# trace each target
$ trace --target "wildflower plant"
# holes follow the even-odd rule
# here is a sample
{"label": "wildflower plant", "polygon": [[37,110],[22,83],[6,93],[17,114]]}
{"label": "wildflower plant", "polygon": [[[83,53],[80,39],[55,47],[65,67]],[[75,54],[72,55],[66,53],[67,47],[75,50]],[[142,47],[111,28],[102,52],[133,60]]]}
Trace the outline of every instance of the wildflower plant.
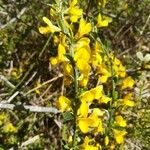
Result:
{"label": "wildflower plant", "polygon": [[[63,117],[62,134],[62,149],[81,149],[88,150],[111,149],[118,149],[123,147],[127,133],[128,124],[125,113],[129,109],[135,105],[134,96],[132,92],[135,82],[132,77],[127,74],[126,68],[122,63],[115,55],[108,45],[103,43],[99,36],[100,33],[113,21],[111,17],[105,16],[102,12],[106,9],[107,1],[105,0],[100,0],[90,1],[87,3],[77,0],[64,1],[56,0],[50,6],[50,16],[46,17],[44,15],[43,20],[46,26],[39,26],[39,33],[50,36],[47,42],[53,42],[56,48],[57,49],[53,50],[56,55],[49,58],[52,68],[59,67],[63,76],[63,90],[60,94],[55,103],[55,105],[60,111]],[[64,128],[68,127],[68,131],[64,133]]]}

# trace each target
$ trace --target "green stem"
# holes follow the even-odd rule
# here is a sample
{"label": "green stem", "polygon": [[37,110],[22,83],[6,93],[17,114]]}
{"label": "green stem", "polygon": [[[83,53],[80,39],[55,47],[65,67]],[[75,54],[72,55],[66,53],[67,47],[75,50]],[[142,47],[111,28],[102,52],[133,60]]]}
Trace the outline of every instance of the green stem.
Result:
{"label": "green stem", "polygon": [[49,37],[41,51],[39,55],[39,58],[41,58],[49,43],[53,35],[53,32]]}
{"label": "green stem", "polygon": [[[72,145],[73,149],[76,147],[76,123],[77,117],[76,119],[78,107],[78,79],[77,81],[78,77],[78,71],[75,65],[75,62],[71,62],[73,68],[74,82],[74,90],[75,94],[74,97],[74,101],[72,102],[73,108],[74,119],[74,123],[73,130],[74,130],[73,141]],[[74,49],[72,43],[73,45],[73,39],[71,42],[71,48],[70,46],[71,50],[71,54],[72,58],[74,58]],[[71,60],[73,61],[75,60]]]}

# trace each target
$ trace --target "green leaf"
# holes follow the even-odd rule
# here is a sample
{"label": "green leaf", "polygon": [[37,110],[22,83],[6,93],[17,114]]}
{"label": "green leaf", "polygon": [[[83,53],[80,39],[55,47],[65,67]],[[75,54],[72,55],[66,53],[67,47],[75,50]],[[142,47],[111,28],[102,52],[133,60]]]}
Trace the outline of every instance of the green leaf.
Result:
{"label": "green leaf", "polygon": [[74,117],[72,113],[70,112],[66,112],[63,114],[63,118],[65,123],[74,119]]}

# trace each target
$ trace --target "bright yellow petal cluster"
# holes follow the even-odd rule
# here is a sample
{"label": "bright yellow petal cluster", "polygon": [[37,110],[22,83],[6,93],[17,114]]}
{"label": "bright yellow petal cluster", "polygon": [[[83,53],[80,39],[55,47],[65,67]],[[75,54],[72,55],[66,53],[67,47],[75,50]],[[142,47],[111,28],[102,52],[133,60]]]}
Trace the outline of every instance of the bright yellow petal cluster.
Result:
{"label": "bright yellow petal cluster", "polygon": [[71,108],[71,101],[67,98],[64,96],[60,96],[58,100],[56,102],[57,108],[63,112],[65,111],[69,111]]}
{"label": "bright yellow petal cluster", "polygon": [[[97,132],[102,132],[103,130],[102,122],[101,118],[99,118],[102,114],[100,113],[102,112],[97,110],[98,108],[96,110],[94,109],[92,113],[89,117],[87,117],[88,115],[88,108],[85,108],[87,104],[85,101],[85,104],[81,104],[81,105],[85,105],[84,107],[82,106],[80,107],[79,112],[83,114],[80,114],[83,116],[83,115],[86,117],[81,117],[81,116],[78,118],[78,123],[80,130],[84,133],[90,132],[88,131],[91,129],[93,129]],[[81,110],[81,108],[84,109],[84,108],[87,110]]]}
{"label": "bright yellow petal cluster", "polygon": [[104,64],[100,65],[96,68],[99,69],[97,71],[100,76],[99,77],[99,81],[102,83],[106,83],[109,77],[111,77],[111,73],[109,72]]}
{"label": "bright yellow petal cluster", "polygon": [[116,116],[115,119],[115,124],[122,127],[126,127],[127,125],[126,120],[120,115],[118,116]]}
{"label": "bright yellow petal cluster", "polygon": [[82,18],[81,18],[79,23],[79,27],[78,32],[76,35],[77,39],[81,38],[81,36],[82,38],[84,34],[85,35],[89,33],[92,29],[92,27],[91,23],[86,23],[86,21]]}
{"label": "bright yellow petal cluster", "polygon": [[77,22],[78,20],[81,16],[83,12],[83,11],[81,8],[80,10],[78,6],[76,6],[77,2],[77,0],[73,0],[70,5],[69,9],[68,10],[68,14],[69,12],[71,22]]}
{"label": "bright yellow petal cluster", "polygon": [[114,72],[115,72],[115,76],[118,77],[124,78],[126,75],[126,70],[124,66],[122,64],[120,60],[116,58],[111,58],[115,56],[113,56],[110,58],[112,59]]}
{"label": "bright yellow petal cluster", "polygon": [[94,50],[92,50],[92,55],[91,62],[94,68],[95,68],[100,65],[102,64],[102,58],[100,54],[100,53],[102,50],[100,43],[97,41],[96,41]]}
{"label": "bright yellow petal cluster", "polygon": [[122,89],[130,88],[134,88],[133,87],[135,83],[135,81],[131,78],[133,77],[129,76],[125,78],[122,83]]}
{"label": "bright yellow petal cluster", "polygon": [[60,43],[58,46],[58,56],[56,57],[52,57],[51,56],[50,61],[52,65],[56,65],[61,62],[67,61],[67,60],[66,56],[65,58],[66,50],[64,45]]}
{"label": "bright yellow petal cluster", "polygon": [[39,27],[39,32],[42,34],[46,34],[50,33],[59,32],[61,31],[61,29],[54,25],[52,23],[47,17],[43,17],[43,21],[48,25],[45,27],[41,26],[43,27]]}
{"label": "bright yellow petal cluster", "polygon": [[90,139],[87,135],[84,139],[84,142],[81,146],[80,144],[80,149],[83,150],[101,150],[101,146],[100,145],[96,143],[94,139]]}
{"label": "bright yellow petal cluster", "polygon": [[123,104],[123,105],[130,106],[128,107],[133,107],[135,105],[135,101],[134,103],[132,93],[127,94],[122,100]]}
{"label": "bright yellow petal cluster", "polygon": [[98,99],[96,100],[100,99],[100,98],[102,95],[103,86],[101,85],[100,85],[96,87],[91,89],[92,90],[87,91],[82,94],[81,95],[80,97],[81,101],[91,102],[95,99]]}
{"label": "bright yellow petal cluster", "polygon": [[128,133],[125,131],[121,131],[116,129],[112,130],[114,131],[114,137],[116,141],[118,144],[122,144],[124,141],[124,136]]}
{"label": "bright yellow petal cluster", "polygon": [[103,16],[103,18],[101,14],[98,15],[97,23],[97,27],[107,27],[110,22],[112,22],[112,19],[109,17],[107,17]]}
{"label": "bright yellow petal cluster", "polygon": [[107,104],[110,100],[111,102],[111,98],[105,95],[102,95],[100,99],[99,100],[100,104],[101,103]]}
{"label": "bright yellow petal cluster", "polygon": [[76,63],[76,65],[79,70],[81,74],[79,78],[77,79],[80,81],[80,85],[82,86],[86,86],[88,81],[89,71],[90,73],[91,68],[89,64],[89,62],[91,54],[90,45],[89,47],[90,40],[87,38],[81,38],[77,43],[75,49],[74,59]]}

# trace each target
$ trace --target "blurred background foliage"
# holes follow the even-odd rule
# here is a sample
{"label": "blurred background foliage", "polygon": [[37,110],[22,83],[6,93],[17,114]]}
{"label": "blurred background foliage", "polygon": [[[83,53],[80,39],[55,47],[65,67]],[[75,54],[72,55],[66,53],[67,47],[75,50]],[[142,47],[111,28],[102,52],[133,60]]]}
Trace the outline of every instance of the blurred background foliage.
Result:
{"label": "blurred background foliage", "polygon": [[[17,104],[27,104],[43,106],[50,106],[60,90],[62,79],[60,78],[49,85],[47,84],[43,86],[39,90],[29,91],[47,81],[58,75],[59,71],[57,68],[51,69],[49,62],[49,57],[52,55],[51,50],[53,48],[50,43],[42,55],[42,57],[38,57],[48,37],[40,34],[38,28],[42,23],[42,16],[49,16],[49,4],[53,2],[49,0],[38,1],[40,0],[0,0],[0,76],[1,74],[0,83],[0,102],[7,99],[18,90],[21,92],[14,98],[12,103]],[[102,13],[113,18],[113,20],[107,29],[102,29],[100,36],[103,42],[108,45],[114,52],[118,58],[120,58],[127,67],[128,74],[134,76],[137,81],[135,92],[137,104],[136,106],[130,115],[130,119],[134,128],[131,125],[127,139],[127,149],[142,149],[149,150],[150,146],[150,93],[150,88],[149,61],[145,64],[137,57],[136,53],[140,51],[144,56],[150,52],[150,0],[109,0],[106,6],[107,9]],[[23,149],[24,146],[27,149],[59,149],[60,143],[60,131],[58,122],[60,122],[60,116],[41,113],[32,113],[24,111],[15,110],[15,111],[0,109],[0,149],[8,149],[12,147],[15,149]],[[24,142],[29,140],[31,139],[31,143],[27,144]],[[84,5],[86,6],[91,0],[87,1]],[[33,138],[35,137],[35,142],[32,142]],[[9,86],[11,82],[13,86]],[[96,0],[92,4],[97,2]]]}

